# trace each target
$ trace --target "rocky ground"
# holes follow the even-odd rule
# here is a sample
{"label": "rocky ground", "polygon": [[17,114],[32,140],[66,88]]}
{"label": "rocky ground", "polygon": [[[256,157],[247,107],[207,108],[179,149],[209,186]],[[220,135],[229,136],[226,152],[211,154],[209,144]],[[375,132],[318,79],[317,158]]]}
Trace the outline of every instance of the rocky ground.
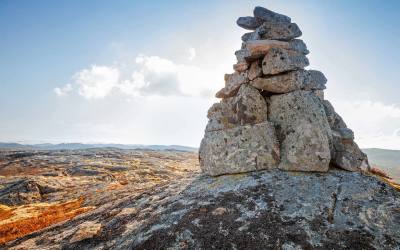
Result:
{"label": "rocky ground", "polygon": [[132,195],[142,193],[158,185],[162,185],[171,181],[195,175],[198,171],[198,159],[197,154],[185,152],[171,151],[157,151],[125,150],[108,148],[108,149],[67,150],[61,151],[34,151],[4,150],[0,151],[0,244],[7,241],[58,222],[71,219],[77,215],[99,207],[104,204],[119,200]]}
{"label": "rocky ground", "polygon": [[392,186],[377,177],[366,174],[333,169],[326,173],[299,173],[276,170],[212,177],[199,173],[197,154],[185,152],[120,150],[116,149],[91,149],[67,151],[2,151],[0,165],[1,186],[0,191],[0,237],[3,249],[226,249],[258,249],[262,248],[283,249],[400,249],[400,193]]}

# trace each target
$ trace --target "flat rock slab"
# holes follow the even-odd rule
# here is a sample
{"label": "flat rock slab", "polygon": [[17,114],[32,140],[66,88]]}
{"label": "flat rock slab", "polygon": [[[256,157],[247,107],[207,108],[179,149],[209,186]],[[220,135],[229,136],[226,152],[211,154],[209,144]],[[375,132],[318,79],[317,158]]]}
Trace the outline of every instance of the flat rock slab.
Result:
{"label": "flat rock slab", "polygon": [[279,146],[276,139],[274,127],[268,122],[264,122],[259,124],[241,126],[229,129],[206,132],[199,149],[199,154],[200,166],[203,171],[208,174],[214,176],[225,174],[239,173],[259,170],[276,168],[279,161]]}
{"label": "flat rock slab", "polygon": [[[216,177],[198,176],[192,179],[184,179],[161,186],[140,195],[132,195],[100,207],[75,219],[24,237],[5,246],[9,249],[92,249],[277,249],[400,249],[400,243],[400,193],[374,177],[346,171],[331,171],[323,174],[293,173],[275,170],[245,174]],[[103,230],[92,238],[71,244],[70,240],[74,232],[86,221],[101,221]],[[130,208],[135,208],[134,212],[123,213]]]}
{"label": "flat rock slab", "polygon": [[289,42],[273,40],[250,40],[245,42],[243,48],[235,52],[236,57],[239,63],[245,62],[250,63],[261,58],[264,58],[268,51],[273,48],[280,48],[294,51],[298,53],[306,56],[309,52],[306,46],[302,40],[296,39]]}
{"label": "flat rock slab", "polygon": [[330,149],[331,131],[327,120],[322,102],[317,96],[310,91],[300,91],[289,92],[288,94],[274,95],[269,98],[268,108],[269,110],[269,120],[273,122],[277,127],[277,134],[280,142],[281,156],[280,169],[292,171],[315,171],[324,172],[328,171],[331,157]]}
{"label": "flat rock slab", "polygon": [[273,48],[268,51],[263,60],[262,64],[263,74],[266,75],[273,75],[278,74],[289,71],[301,69],[309,65],[309,61],[305,55],[299,52],[292,50],[288,50],[280,48]]}
{"label": "flat rock slab", "polygon": [[258,35],[259,33],[261,39],[272,39],[277,40],[288,41],[301,36],[303,34],[302,33],[297,24],[293,23],[278,23],[264,22],[258,29]]}
{"label": "flat rock slab", "polygon": [[269,77],[261,78],[257,78],[252,81],[251,85],[259,89],[267,91],[273,93],[286,93],[291,92],[297,90],[322,90],[326,88],[325,85],[327,81],[324,75],[320,71],[310,70],[309,71],[303,70],[298,70],[296,71],[291,71],[287,73],[283,74],[275,75]]}
{"label": "flat rock slab", "polygon": [[262,19],[254,18],[256,17],[247,16],[245,17],[239,17],[236,22],[238,26],[239,26],[245,29],[254,30],[259,27],[259,26],[263,24],[264,21]]}
{"label": "flat rock slab", "polygon": [[247,82],[248,82],[247,73],[245,72],[236,72],[232,74],[225,74],[224,78],[225,82],[225,87],[218,91],[215,96],[218,98],[226,98],[235,96],[239,89],[241,85]]}

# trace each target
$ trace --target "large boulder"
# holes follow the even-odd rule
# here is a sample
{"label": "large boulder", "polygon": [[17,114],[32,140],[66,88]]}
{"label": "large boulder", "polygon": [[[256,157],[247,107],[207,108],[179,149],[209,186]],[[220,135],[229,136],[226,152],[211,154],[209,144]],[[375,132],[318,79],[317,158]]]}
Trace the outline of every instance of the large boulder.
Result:
{"label": "large boulder", "polygon": [[331,157],[330,150],[331,132],[321,100],[310,91],[305,91],[301,90],[291,92],[287,94],[274,95],[269,98],[268,108],[269,110],[269,120],[276,124],[278,139],[280,142],[281,156],[280,169],[292,171],[314,171],[325,172],[329,169],[329,165]]}
{"label": "large boulder", "polygon": [[264,122],[258,124],[241,126],[229,129],[206,132],[199,148],[199,154],[200,166],[203,171],[208,174],[214,176],[225,174],[229,174],[276,168],[279,162],[279,146],[276,139],[274,127],[268,122]]}
{"label": "large boulder", "polygon": [[327,81],[322,72],[313,70],[299,70],[297,71],[291,71],[287,73],[283,74],[275,75],[269,77],[252,79],[250,77],[251,82],[250,84],[255,87],[259,89],[267,91],[273,93],[286,93],[301,89],[306,90],[322,90],[326,88],[325,85]]}
{"label": "large boulder", "polygon": [[263,60],[262,64],[263,74],[266,75],[273,75],[289,71],[301,69],[309,65],[309,61],[305,55],[299,52],[292,50],[288,50],[280,48],[273,48],[268,51]]}
{"label": "large boulder", "polygon": [[265,100],[258,90],[246,84],[242,84],[236,96],[228,98],[226,98],[215,104],[209,109],[208,114],[209,121],[206,128],[206,132],[212,131],[232,128],[243,125],[260,123],[267,120],[267,106]]}

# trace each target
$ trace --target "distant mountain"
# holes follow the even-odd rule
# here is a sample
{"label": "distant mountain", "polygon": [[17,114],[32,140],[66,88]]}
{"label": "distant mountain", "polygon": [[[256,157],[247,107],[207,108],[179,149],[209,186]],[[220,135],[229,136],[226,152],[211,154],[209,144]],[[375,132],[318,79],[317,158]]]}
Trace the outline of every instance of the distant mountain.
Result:
{"label": "distant mountain", "polygon": [[44,150],[74,150],[94,148],[108,148],[131,149],[144,149],[160,151],[173,150],[182,151],[197,152],[198,148],[176,145],[153,145],[131,144],[94,144],[72,143],[50,144],[51,143],[39,144],[31,144],[33,145],[28,144],[10,143],[0,143],[0,149],[21,149]]}
{"label": "distant mountain", "polygon": [[398,182],[400,182],[400,150],[392,150],[373,148],[370,148],[366,149],[362,149],[362,151],[366,153],[368,156],[369,161],[371,165],[372,166],[376,166],[384,170],[392,177]]}

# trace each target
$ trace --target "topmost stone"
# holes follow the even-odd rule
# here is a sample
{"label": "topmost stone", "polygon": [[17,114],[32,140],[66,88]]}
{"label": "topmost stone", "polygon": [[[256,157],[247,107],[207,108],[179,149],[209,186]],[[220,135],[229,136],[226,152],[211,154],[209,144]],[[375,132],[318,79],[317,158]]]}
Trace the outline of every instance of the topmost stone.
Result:
{"label": "topmost stone", "polygon": [[265,22],[279,22],[290,23],[291,21],[290,17],[286,16],[282,14],[277,13],[267,9],[259,6],[256,6],[253,12],[255,18],[261,19]]}

